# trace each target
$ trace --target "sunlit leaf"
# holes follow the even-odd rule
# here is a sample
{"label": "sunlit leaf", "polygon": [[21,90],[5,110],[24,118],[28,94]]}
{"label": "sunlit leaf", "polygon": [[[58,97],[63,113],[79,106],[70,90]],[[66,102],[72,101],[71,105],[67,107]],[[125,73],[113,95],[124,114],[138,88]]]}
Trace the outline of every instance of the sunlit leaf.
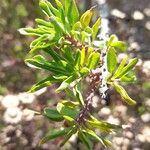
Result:
{"label": "sunlit leaf", "polygon": [[89,26],[90,20],[91,22],[91,18],[93,14],[93,12],[91,8],[90,10],[88,10],[81,16],[80,21],[83,28],[87,28],[85,27]]}
{"label": "sunlit leaf", "polygon": [[133,59],[132,58],[128,65],[125,66],[120,72],[117,77],[118,78],[120,78],[134,68],[138,61],[138,59],[136,58]]}
{"label": "sunlit leaf", "polygon": [[117,59],[115,51],[115,49],[111,47],[108,49],[107,56],[107,64],[108,70],[110,73],[114,73],[113,72],[116,67],[117,63]]}
{"label": "sunlit leaf", "polygon": [[93,24],[92,31],[92,37],[94,41],[95,39],[101,24],[101,18],[98,18],[94,25]]}
{"label": "sunlit leaf", "polygon": [[87,67],[90,69],[95,69],[100,61],[100,53],[96,52],[92,52],[94,53],[91,53],[88,59]]}
{"label": "sunlit leaf", "polygon": [[127,62],[127,57],[125,58],[123,58],[120,64],[116,70],[113,77],[114,79],[117,78],[118,78],[118,77],[121,73],[123,69]]}
{"label": "sunlit leaf", "polygon": [[49,17],[53,15],[53,14],[49,8],[46,2],[42,1],[40,1],[39,5],[43,12]]}
{"label": "sunlit leaf", "polygon": [[127,44],[125,42],[121,41],[115,41],[117,42],[113,42],[112,41],[111,46],[120,50],[124,52],[127,50]]}
{"label": "sunlit leaf", "polygon": [[65,9],[67,16],[68,19],[70,24],[72,25],[78,21],[79,19],[79,14],[77,6],[75,0],[65,0]]}
{"label": "sunlit leaf", "polygon": [[136,101],[130,98],[128,94],[127,93],[124,88],[116,83],[112,84],[114,85],[114,87],[116,90],[121,96],[123,100],[124,101],[128,104],[131,105],[135,105],[136,103]]}
{"label": "sunlit leaf", "polygon": [[69,86],[73,81],[77,79],[77,75],[75,74],[73,75],[72,75],[62,82],[62,84],[58,87],[60,88],[57,88],[56,92],[62,91],[63,90],[67,88],[68,86],[69,88]]}
{"label": "sunlit leaf", "polygon": [[77,118],[79,111],[78,113],[77,109],[75,109],[75,106],[73,107],[69,105],[67,104],[69,103],[63,103],[59,102],[57,105],[57,109],[60,114],[67,120],[71,122],[75,120]]}

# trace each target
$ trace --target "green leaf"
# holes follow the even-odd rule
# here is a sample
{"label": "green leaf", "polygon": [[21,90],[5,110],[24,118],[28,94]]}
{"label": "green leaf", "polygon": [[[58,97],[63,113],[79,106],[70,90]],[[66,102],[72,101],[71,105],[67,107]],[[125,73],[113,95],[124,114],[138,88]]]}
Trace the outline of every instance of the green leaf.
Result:
{"label": "green leaf", "polygon": [[80,140],[84,143],[88,150],[92,150],[92,144],[88,137],[85,135],[85,133],[80,130],[79,129],[78,135]]}
{"label": "green leaf", "polygon": [[93,131],[87,128],[83,129],[82,131],[88,134],[89,136],[94,138],[102,143],[105,147],[108,146],[112,146],[111,142],[108,140],[104,139],[100,137]]}
{"label": "green leaf", "polygon": [[53,27],[51,23],[42,19],[37,18],[37,19],[34,20],[39,24],[37,25],[44,26],[49,28]]}
{"label": "green leaf", "polygon": [[119,49],[124,52],[127,50],[127,44],[125,42],[121,41],[115,41],[117,42],[112,42],[111,45],[113,47]]}
{"label": "green leaf", "polygon": [[73,81],[77,79],[77,75],[75,74],[73,75],[72,75],[62,82],[62,84],[58,87],[60,88],[57,88],[56,92],[62,91],[63,90],[69,87],[69,86]]}
{"label": "green leaf", "polygon": [[72,127],[72,128],[65,136],[63,141],[60,145],[60,147],[64,146],[64,145],[71,137],[71,136],[77,132],[77,127],[76,126]]}
{"label": "green leaf", "polygon": [[66,75],[70,74],[69,72],[59,65],[54,64],[51,62],[47,61],[44,57],[40,55],[37,55],[32,58],[26,59],[25,61],[28,65],[32,65],[40,69],[44,69],[52,72],[53,73]]}
{"label": "green leaf", "polygon": [[68,103],[59,102],[57,105],[57,109],[60,114],[67,120],[71,122],[75,120],[77,117],[79,112],[78,112],[76,108],[75,110],[75,106],[68,105]]}
{"label": "green leaf", "polygon": [[127,57],[125,58],[123,58],[120,64],[116,70],[113,76],[113,79],[119,78],[118,77],[121,73],[123,69],[127,62]]}
{"label": "green leaf", "polygon": [[88,10],[81,16],[80,21],[83,28],[87,28],[85,27],[89,26],[89,24],[91,20],[93,13],[92,9]]}
{"label": "green leaf", "polygon": [[101,131],[111,133],[109,132],[113,132],[113,130],[121,129],[122,127],[118,125],[108,123],[108,122],[97,120],[95,117],[91,116],[91,119],[86,121],[89,126],[93,128],[94,127],[95,128],[99,128]]}
{"label": "green leaf", "polygon": [[65,11],[69,22],[71,26],[75,24],[73,23],[76,23],[79,19],[79,14],[77,6],[75,0],[65,0]]}
{"label": "green leaf", "polygon": [[34,29],[30,27],[26,28],[21,28],[18,30],[20,33],[20,34],[32,36],[40,36],[47,33],[47,31],[44,31],[43,28],[38,28]]}
{"label": "green leaf", "polygon": [[54,7],[53,6],[50,2],[46,1],[47,6],[48,6],[51,11],[55,16],[60,17],[60,12]]}
{"label": "green leaf", "polygon": [[64,58],[71,64],[75,63],[74,62],[74,59],[73,52],[71,48],[67,46],[66,46],[62,49]]}
{"label": "green leaf", "polygon": [[75,96],[79,102],[82,106],[84,105],[84,101],[82,96],[81,91],[79,84],[78,83],[75,87],[74,89],[73,87],[73,92]]}
{"label": "green leaf", "polygon": [[98,18],[94,25],[93,24],[92,31],[92,38],[94,41],[99,30],[101,23],[101,18]]}
{"label": "green leaf", "polygon": [[81,56],[81,52],[78,50],[76,53],[75,58],[74,65],[77,70],[81,69],[80,68],[80,64]]}
{"label": "green leaf", "polygon": [[83,66],[83,65],[85,61],[85,56],[86,52],[85,48],[86,47],[82,48],[81,53],[80,65]]}
{"label": "green leaf", "polygon": [[109,38],[107,42],[107,45],[108,47],[111,46],[112,42],[114,42],[118,41],[118,37],[114,34],[112,34]]}
{"label": "green leaf", "polygon": [[52,129],[48,132],[44,138],[42,138],[41,142],[40,140],[40,145],[41,145],[49,141],[50,140],[60,137],[61,137],[67,134],[72,128],[73,127],[69,127],[67,128],[60,130],[62,129]]}
{"label": "green leaf", "polygon": [[48,48],[44,50],[46,52],[51,55],[53,59],[57,62],[63,59],[61,56],[49,47]]}
{"label": "green leaf", "polygon": [[79,72],[82,78],[83,77],[84,77],[88,75],[90,71],[90,69],[86,67],[82,67],[84,68],[81,68]]}
{"label": "green leaf", "polygon": [[115,51],[115,49],[111,47],[108,49],[107,58],[107,63],[108,71],[112,74],[114,70],[116,67],[117,63],[117,59]]}
{"label": "green leaf", "polygon": [[57,121],[58,122],[64,120],[63,116],[61,115],[60,114],[56,109],[45,108],[44,110],[44,114],[43,115],[47,117],[49,119],[53,121]]}
{"label": "green leaf", "polygon": [[121,77],[121,81],[126,82],[132,82],[136,81],[136,77],[133,73],[129,72],[129,73]]}
{"label": "green leaf", "polygon": [[43,12],[49,17],[53,15],[53,14],[49,8],[46,2],[42,1],[40,1],[39,5]]}
{"label": "green leaf", "polygon": [[100,53],[96,52],[94,52],[91,54],[90,55],[88,59],[88,62],[87,67],[90,69],[95,69],[100,61]]}
{"label": "green leaf", "polygon": [[51,17],[49,18],[51,23],[53,24],[55,29],[58,35],[59,34],[62,35],[60,34],[65,33],[65,30],[63,24],[58,21],[56,17]]}
{"label": "green leaf", "polygon": [[114,87],[119,94],[120,94],[122,98],[127,104],[131,105],[135,105],[136,103],[136,101],[130,98],[128,94],[127,93],[124,88],[116,83],[112,84],[114,85]]}
{"label": "green leaf", "polygon": [[37,91],[45,87],[47,87],[56,82],[58,82],[60,81],[56,79],[51,76],[49,77],[45,78],[47,79],[42,80],[36,84],[32,86],[30,90],[28,91],[32,93]]}
{"label": "green leaf", "polygon": [[116,78],[120,78],[124,75],[128,73],[128,72],[134,68],[138,61],[138,59],[136,58],[133,59],[132,58],[128,65],[125,66],[117,76]]}

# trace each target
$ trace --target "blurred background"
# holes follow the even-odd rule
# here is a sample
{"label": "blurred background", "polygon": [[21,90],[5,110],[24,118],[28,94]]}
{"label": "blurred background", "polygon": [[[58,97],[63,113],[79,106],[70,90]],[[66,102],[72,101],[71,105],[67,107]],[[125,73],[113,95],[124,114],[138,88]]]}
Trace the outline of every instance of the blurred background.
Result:
{"label": "blurred background", "polygon": [[[26,91],[30,89],[31,85],[37,82],[45,73],[45,72],[29,68],[25,65],[24,60],[29,50],[29,45],[33,38],[20,35],[17,30],[22,27],[29,26],[35,26],[34,19],[44,17],[38,6],[38,0],[1,0],[0,3],[0,150],[61,150],[57,145],[61,139],[55,140],[38,147],[38,143],[41,138],[50,128],[61,127],[62,125],[55,124],[40,116],[36,115],[30,110],[41,111],[45,107],[53,107],[59,99],[65,98],[65,94],[55,94],[55,85],[46,89],[41,90],[33,94],[27,94]],[[118,150],[150,150],[150,1],[148,0],[80,0],[76,0],[81,13],[96,4],[97,6],[96,15],[98,16],[101,11],[102,16],[107,18],[109,22],[110,34],[114,33],[122,40],[127,42],[129,47],[127,53],[131,57],[138,57],[139,61],[135,70],[137,77],[137,81],[134,83],[126,85],[125,86],[130,95],[137,101],[137,105],[130,107],[124,104],[120,101],[120,97],[112,92],[110,106],[101,105],[98,93],[93,99],[94,103],[93,105],[95,114],[99,118],[109,121],[111,123],[124,124],[129,126],[123,131],[122,131],[107,137],[112,140],[114,147],[111,149]],[[64,150],[84,150],[85,148],[74,135],[67,144],[61,149]],[[94,142],[94,150],[104,150],[105,148],[99,143]],[[126,54],[120,52],[119,59],[123,58]]]}

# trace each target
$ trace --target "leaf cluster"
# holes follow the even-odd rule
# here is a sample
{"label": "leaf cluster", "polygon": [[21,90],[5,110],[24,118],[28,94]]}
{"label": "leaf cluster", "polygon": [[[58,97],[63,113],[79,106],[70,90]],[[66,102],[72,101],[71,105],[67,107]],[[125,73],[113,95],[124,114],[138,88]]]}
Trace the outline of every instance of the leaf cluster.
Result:
{"label": "leaf cluster", "polygon": [[[25,61],[27,65],[40,69],[48,71],[48,76],[32,86],[29,92],[33,92],[56,83],[60,84],[56,91],[56,92],[65,91],[70,96],[70,100],[60,100],[55,109],[45,108],[42,115],[52,121],[61,122],[65,122],[68,126],[61,129],[51,129],[41,141],[40,145],[52,139],[59,137],[64,137],[62,142],[60,144],[61,147],[68,141],[73,134],[77,134],[80,140],[86,145],[87,149],[92,149],[92,145],[91,140],[94,139],[101,142],[105,146],[110,146],[111,142],[97,135],[94,131],[97,127],[102,132],[110,133],[122,127],[120,126],[111,124],[97,119],[89,113],[87,118],[84,118],[84,123],[79,124],[77,121],[80,111],[85,105],[85,101],[82,95],[82,87],[80,86],[83,81],[91,72],[93,70],[100,67],[101,52],[100,51],[103,47],[103,41],[99,41],[99,46],[95,48],[94,43],[95,39],[101,25],[101,18],[98,18],[95,23],[91,26],[91,22],[93,14],[93,7],[80,16],[75,0],[66,0],[62,2],[55,0],[55,6],[50,3],[49,1],[41,0],[39,4],[41,9],[46,16],[45,20],[40,18],[36,19],[37,27],[32,29],[31,27],[19,29],[20,33],[25,35],[34,36],[35,40],[30,45],[29,57]],[[123,42],[118,40],[116,36],[112,34],[107,41],[107,65],[109,73],[107,80],[108,85],[113,87],[121,96],[124,101],[129,104],[135,104],[135,101],[131,99],[123,87],[119,84],[121,81],[126,82],[130,82],[136,78],[131,71],[137,63],[137,59],[135,58],[128,62],[126,57],[119,64],[117,60],[117,54],[120,50],[125,52],[128,46]],[[44,57],[43,53],[44,53],[48,56]]]}

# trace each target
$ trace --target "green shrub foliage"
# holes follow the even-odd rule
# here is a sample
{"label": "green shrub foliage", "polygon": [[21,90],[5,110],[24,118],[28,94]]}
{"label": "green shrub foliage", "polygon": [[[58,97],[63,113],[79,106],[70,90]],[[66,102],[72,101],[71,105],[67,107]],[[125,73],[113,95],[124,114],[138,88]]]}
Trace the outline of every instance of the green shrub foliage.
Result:
{"label": "green shrub foliage", "polygon": [[[131,82],[135,80],[135,76],[131,71],[137,63],[137,59],[135,58],[128,61],[128,58],[124,58],[119,64],[117,58],[119,51],[125,52],[127,48],[125,43],[119,40],[115,35],[111,35],[106,41],[100,40],[98,47],[94,46],[94,42],[101,25],[101,20],[100,16],[92,26],[91,21],[94,7],[87,11],[82,15],[80,16],[75,0],[65,0],[62,4],[59,0],[55,0],[55,5],[53,6],[49,1],[40,1],[39,5],[41,9],[46,16],[46,19],[34,19],[37,24],[37,28],[31,28],[31,27],[19,29],[20,33],[24,35],[28,35],[36,37],[34,41],[30,45],[30,51],[28,57],[25,61],[30,66],[45,70],[48,72],[48,76],[43,79],[36,84],[32,86],[29,92],[34,92],[45,87],[51,86],[53,84],[57,83],[59,86],[56,92],[64,91],[69,96],[68,100],[60,100],[55,109],[45,108],[41,114],[51,121],[60,122],[65,122],[66,126],[61,129],[51,129],[41,141],[40,145],[48,141],[56,138],[63,137],[63,141],[59,144],[62,146],[68,141],[73,134],[76,134],[81,141],[86,145],[87,149],[92,149],[92,145],[91,140],[96,140],[100,142],[105,146],[111,146],[111,142],[101,136],[101,137],[94,132],[96,128],[103,132],[109,134],[121,128],[121,126],[108,123],[104,121],[96,119],[91,113],[92,107],[92,98],[96,90],[100,89],[102,82],[102,72],[101,68],[103,64],[102,59],[104,57],[101,52],[105,44],[107,61],[105,65],[107,65],[108,76],[105,78],[108,88],[114,88],[119,95],[121,96],[123,101],[130,105],[137,103],[132,99],[131,99],[125,90],[120,84],[123,82]],[[86,77],[90,77],[90,82],[88,86],[90,87],[86,98],[82,97],[83,89],[83,82]],[[43,56],[49,55],[51,59],[48,59]]]}

